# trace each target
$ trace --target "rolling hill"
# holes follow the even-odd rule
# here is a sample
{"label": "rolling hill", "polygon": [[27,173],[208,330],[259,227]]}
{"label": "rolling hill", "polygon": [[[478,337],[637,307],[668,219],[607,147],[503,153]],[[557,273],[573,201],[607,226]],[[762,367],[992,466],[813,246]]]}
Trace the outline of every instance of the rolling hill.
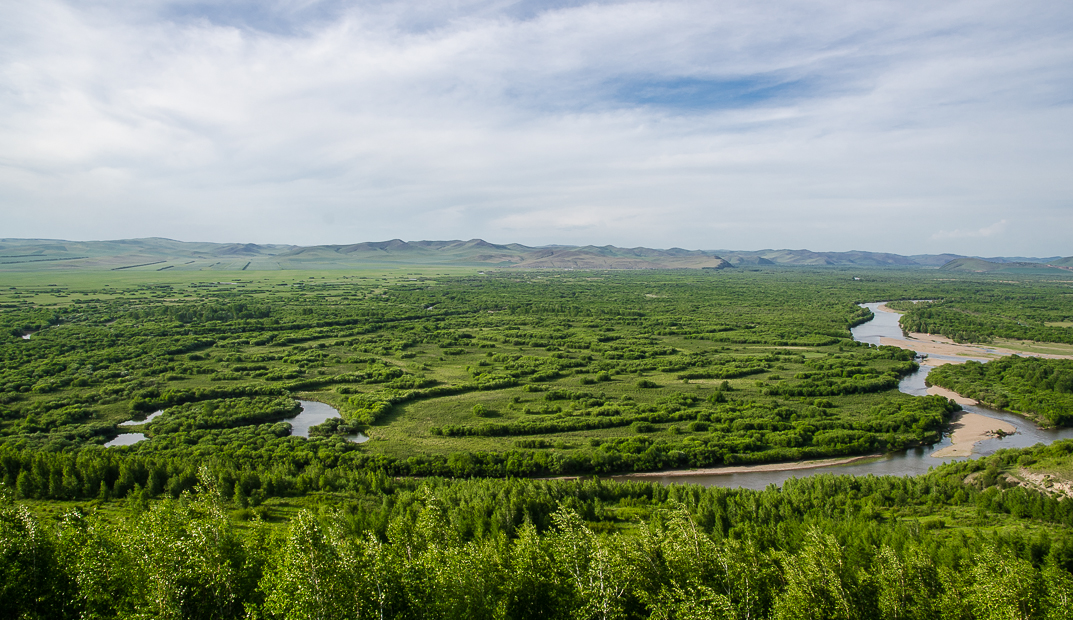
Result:
{"label": "rolling hill", "polygon": [[1045,262],[1028,262],[1024,261],[1006,262],[997,262],[976,258],[962,257],[950,261],[939,268],[945,271],[953,271],[983,273],[1059,273],[1061,269],[1069,269],[1073,267],[1063,266],[1063,260],[1067,263],[1073,263],[1070,259],[1049,260]]}
{"label": "rolling hill", "polygon": [[976,272],[1073,269],[1073,258],[1016,259],[1000,258],[979,259],[950,254],[906,256],[863,251],[819,252],[808,250],[771,249],[754,251],[627,248],[605,245],[532,247],[519,244],[495,244],[480,239],[436,241],[404,241],[400,239],[342,245],[305,246],[274,244],[187,242],[158,238],[102,241],[75,241],[36,239],[0,239],[0,271],[105,270],[161,271],[166,270],[278,270],[356,268],[361,266],[448,265],[486,268],[551,269],[698,269],[758,268],[781,266],[811,266],[931,268]]}

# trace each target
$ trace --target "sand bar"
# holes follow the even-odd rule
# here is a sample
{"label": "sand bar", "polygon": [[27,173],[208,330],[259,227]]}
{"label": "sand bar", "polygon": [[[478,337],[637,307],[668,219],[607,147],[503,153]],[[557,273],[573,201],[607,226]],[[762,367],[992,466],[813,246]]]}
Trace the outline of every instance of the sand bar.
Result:
{"label": "sand bar", "polygon": [[928,387],[927,392],[930,395],[938,395],[943,396],[961,405],[975,405],[980,404],[976,400],[961,395],[949,389],[934,385]]}
{"label": "sand bar", "polygon": [[841,458],[791,462],[771,463],[752,465],[730,466],[711,468],[634,473],[614,476],[616,478],[635,479],[706,475],[722,475],[746,473],[788,471],[809,469],[829,466],[846,464],[871,459],[882,458],[884,454],[873,454],[869,455]]}
{"label": "sand bar", "polygon": [[[948,338],[938,335],[913,332],[904,338],[898,338],[880,337],[880,344],[912,350],[920,353],[981,359],[996,359],[1000,357],[1012,355],[1029,356],[1054,359],[1073,359],[1073,355],[1042,353],[981,345],[959,344]],[[888,308],[884,303],[876,307],[876,311],[898,314],[902,313]],[[933,362],[929,360],[928,365],[940,365],[946,363],[960,363],[952,360],[937,360]]]}
{"label": "sand bar", "polygon": [[1016,433],[1016,427],[1009,423],[976,413],[966,412],[961,414],[952,422],[951,427],[953,431],[952,440],[952,445],[932,453],[931,456],[936,458],[957,457],[964,457],[971,456],[975,443],[994,436],[994,431],[1002,431],[1008,434]]}
{"label": "sand bar", "polygon": [[933,336],[925,334],[911,334],[911,338],[898,338],[880,337],[880,344],[915,351],[919,353],[981,359],[996,359],[1004,354],[1011,354],[1014,352],[1001,353],[996,349],[987,349],[977,346],[963,345],[951,342],[940,336]]}

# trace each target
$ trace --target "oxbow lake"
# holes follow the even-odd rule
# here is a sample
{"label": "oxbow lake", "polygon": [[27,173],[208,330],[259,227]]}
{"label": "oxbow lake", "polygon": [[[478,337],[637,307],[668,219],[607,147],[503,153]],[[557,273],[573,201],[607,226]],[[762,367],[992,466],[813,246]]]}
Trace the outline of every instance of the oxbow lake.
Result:
{"label": "oxbow lake", "polygon": [[[332,418],[341,417],[337,409],[321,402],[298,400],[302,410],[295,416],[282,420],[291,423],[293,436],[308,437],[310,428],[320,424]],[[130,445],[146,439],[144,433],[133,432],[129,433],[122,433],[112,440],[103,445],[107,447]],[[143,421],[131,420],[119,424],[119,426],[137,426],[146,424],[165,412],[158,411],[151,414]],[[368,441],[368,437],[360,433],[345,436],[349,441],[360,443]]]}
{"label": "oxbow lake", "polygon": [[[656,481],[666,484],[695,484],[733,488],[763,489],[772,484],[780,485],[789,478],[801,478],[826,473],[840,475],[913,476],[927,473],[929,469],[942,463],[975,459],[990,455],[1001,449],[1029,447],[1040,443],[1049,444],[1060,439],[1073,438],[1073,428],[1043,429],[1021,416],[980,406],[963,406],[964,410],[1012,424],[1018,430],[1015,434],[1002,438],[992,438],[976,443],[972,456],[937,458],[930,455],[935,452],[950,445],[952,440],[946,435],[936,444],[859,462],[803,470],[754,472],[721,474],[693,474],[636,478],[625,476],[613,477],[619,480],[641,480]],[[898,313],[878,309],[884,302],[861,304],[874,312],[873,319],[850,330],[855,341],[878,345],[881,337],[902,338]],[[922,365],[918,371],[904,378],[899,385],[899,390],[904,393],[919,396],[927,395],[925,379],[932,368]],[[929,355],[933,359],[973,359],[934,355]]]}

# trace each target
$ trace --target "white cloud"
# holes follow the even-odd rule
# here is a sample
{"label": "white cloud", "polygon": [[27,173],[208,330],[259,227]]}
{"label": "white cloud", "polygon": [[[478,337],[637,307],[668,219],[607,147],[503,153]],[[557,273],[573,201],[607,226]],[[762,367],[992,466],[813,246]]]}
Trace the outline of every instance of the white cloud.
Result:
{"label": "white cloud", "polygon": [[[969,251],[983,238],[995,244],[993,254],[1068,254],[1073,152],[1073,8],[1059,3],[927,2],[607,2],[548,7],[503,2],[322,4],[313,2],[218,5],[213,14],[199,14],[196,5],[44,2],[3,6],[0,22],[0,203],[6,236],[115,237],[155,235],[204,240],[328,243],[387,238],[486,238],[497,241],[740,248],[780,246],[920,252]],[[962,234],[964,221],[1016,222],[1000,235]],[[673,90],[682,78],[701,85],[698,95]],[[653,84],[672,94],[655,103],[645,99]],[[751,89],[781,84],[765,96]]]}

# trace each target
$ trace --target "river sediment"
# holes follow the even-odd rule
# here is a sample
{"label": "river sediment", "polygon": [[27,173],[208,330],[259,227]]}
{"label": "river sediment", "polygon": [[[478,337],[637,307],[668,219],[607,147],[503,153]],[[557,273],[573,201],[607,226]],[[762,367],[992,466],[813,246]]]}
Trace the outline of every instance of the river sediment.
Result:
{"label": "river sediment", "polygon": [[934,458],[961,457],[969,457],[977,443],[993,437],[1001,437],[1016,433],[1017,429],[1013,424],[972,412],[962,412],[951,423],[951,445],[933,452],[930,456]]}
{"label": "river sediment", "polygon": [[615,479],[639,479],[672,477],[707,476],[767,472],[779,472],[803,470],[850,464],[875,459],[882,458],[884,454],[875,454],[849,457],[803,461],[771,463],[705,468],[651,472],[641,472],[616,476]]}

